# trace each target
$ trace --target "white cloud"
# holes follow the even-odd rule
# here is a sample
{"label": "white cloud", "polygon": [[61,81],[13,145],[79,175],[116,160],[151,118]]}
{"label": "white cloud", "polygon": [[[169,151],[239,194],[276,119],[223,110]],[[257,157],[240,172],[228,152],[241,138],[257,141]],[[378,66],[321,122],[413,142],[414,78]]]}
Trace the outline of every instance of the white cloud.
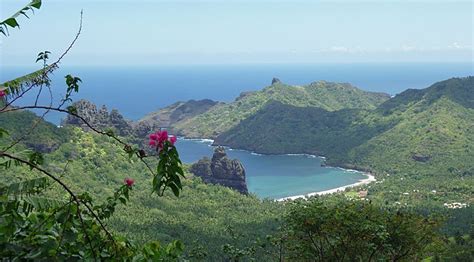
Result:
{"label": "white cloud", "polygon": [[471,50],[473,49],[472,46],[468,45],[463,45],[456,42],[453,42],[452,44],[447,47],[447,49],[452,50]]}

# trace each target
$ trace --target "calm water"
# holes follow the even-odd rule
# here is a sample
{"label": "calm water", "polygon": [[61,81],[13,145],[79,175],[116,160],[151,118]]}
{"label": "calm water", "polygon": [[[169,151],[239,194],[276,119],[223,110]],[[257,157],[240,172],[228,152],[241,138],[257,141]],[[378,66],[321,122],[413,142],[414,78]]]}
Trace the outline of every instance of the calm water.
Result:
{"label": "calm water", "polygon": [[[232,101],[243,91],[259,90],[269,85],[273,77],[279,77],[284,83],[301,85],[320,80],[350,83],[364,90],[384,92],[394,95],[408,88],[423,88],[427,87],[435,82],[458,76],[474,75],[473,63],[452,63],[436,64],[410,63],[406,64],[396,63],[374,64],[263,64],[241,65],[217,65],[122,67],[63,67],[53,75],[53,93],[56,98],[65,91],[64,77],[67,73],[80,77],[83,81],[80,92],[74,99],[85,98],[101,105],[105,104],[110,108],[116,108],[126,117],[133,120],[138,119],[150,112],[180,100],[197,99],[207,98],[222,101]],[[14,67],[5,68],[0,66],[0,83],[28,72],[34,68]],[[50,115],[49,120],[58,123],[60,115]]]}
{"label": "calm water", "polygon": [[[260,155],[241,150],[226,149],[227,153],[230,158],[238,158],[242,163],[246,171],[246,178],[249,191],[263,198],[280,198],[331,189],[358,182],[361,179],[365,179],[364,175],[358,172],[344,170],[339,168],[321,167],[321,158],[304,155]],[[212,157],[213,149],[210,142],[195,140],[184,140],[180,139],[177,144],[178,149],[182,160],[187,163],[195,162],[204,156]]]}

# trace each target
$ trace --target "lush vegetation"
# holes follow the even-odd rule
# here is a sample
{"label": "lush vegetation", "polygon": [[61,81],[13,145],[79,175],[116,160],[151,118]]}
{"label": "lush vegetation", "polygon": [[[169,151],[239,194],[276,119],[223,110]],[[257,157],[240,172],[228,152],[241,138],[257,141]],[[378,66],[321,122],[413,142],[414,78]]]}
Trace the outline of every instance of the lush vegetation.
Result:
{"label": "lush vegetation", "polygon": [[[0,117],[0,126],[4,127],[8,127],[8,131],[11,136],[6,137],[4,140],[0,141],[4,145],[19,140],[21,140],[24,145],[31,147],[40,152],[50,152],[58,148],[62,143],[67,142],[69,135],[68,130],[63,129],[59,129],[54,125],[48,122],[44,121],[39,117],[33,113],[28,111],[23,112],[12,112],[8,114],[2,114]],[[35,135],[24,132],[25,128],[32,125],[37,127],[34,132]]]}
{"label": "lush vegetation", "polygon": [[[74,136],[62,131],[47,123],[42,119],[51,111],[61,112],[79,119],[89,128],[96,133],[111,139],[120,145],[129,159],[137,159],[146,166],[148,172],[152,177],[152,193],[162,196],[169,188],[176,197],[183,188],[181,180],[185,175],[175,145],[176,138],[161,130],[150,135],[150,144],[155,152],[151,155],[115,135],[112,129],[100,130],[93,126],[77,113],[77,109],[71,104],[73,94],[78,92],[82,79],[71,75],[65,75],[66,91],[57,103],[52,97],[50,74],[58,68],[62,59],[74,45],[82,30],[82,10],[78,32],[68,48],[53,63],[49,62],[51,52],[45,51],[39,53],[35,62],[42,62],[42,68],[36,71],[6,82],[0,85],[0,117],[2,118],[0,130],[0,167],[7,171],[0,186],[0,256],[4,260],[102,260],[176,260],[184,249],[181,241],[174,241],[165,247],[161,246],[159,242],[149,242],[138,247],[133,245],[128,240],[113,234],[105,223],[115,212],[117,205],[127,203],[134,184],[133,178],[126,177],[120,186],[116,186],[113,193],[100,203],[88,191],[78,192],[75,185],[69,185],[63,177],[67,170],[68,162],[61,168],[49,166],[43,153],[54,151],[58,146]],[[21,15],[29,17],[26,12],[41,8],[41,0],[32,0],[29,4],[0,23],[1,32],[7,37],[9,28],[19,27],[17,18]],[[35,95],[35,101],[25,105],[18,102],[27,94]],[[49,93],[49,102],[43,103],[40,98],[44,90]],[[22,110],[26,109],[40,110],[40,118]],[[150,157],[156,162],[156,169],[147,161]]]}
{"label": "lush vegetation", "polygon": [[287,105],[299,107],[315,107],[324,109],[328,111],[334,111],[346,108],[352,108],[373,109],[390,97],[386,94],[366,92],[359,89],[348,84],[332,83],[323,81],[315,82],[305,86],[295,86],[287,85],[278,81],[260,91],[244,93],[232,103],[226,104],[218,104],[202,114],[196,116],[173,124],[171,128],[180,134],[188,137],[207,138],[213,138],[222,133],[236,126],[241,121],[254,114],[263,107],[270,101],[277,101]]}
{"label": "lush vegetation", "polygon": [[[128,155],[120,150],[120,145],[112,139],[103,136],[85,132],[78,128],[72,128],[67,131],[71,135],[69,140],[52,153],[45,155],[43,166],[49,170],[59,170],[64,171],[62,178],[63,182],[71,186],[71,189],[80,194],[87,192],[94,199],[100,202],[114,195],[116,188],[122,185],[125,176],[133,178],[135,182],[126,206],[121,206],[107,222],[114,231],[141,245],[153,240],[159,240],[163,243],[171,243],[176,239],[182,240],[186,248],[186,255],[214,260],[226,254],[223,250],[225,244],[231,245],[236,249],[257,246],[259,239],[263,243],[267,241],[265,237],[276,231],[280,224],[283,206],[270,200],[262,201],[253,196],[247,197],[225,187],[207,185],[187,174],[188,179],[183,180],[183,189],[178,199],[170,191],[161,197],[152,194],[151,186],[152,178],[146,171],[146,167],[139,161],[129,159]],[[37,177],[25,166],[10,168],[3,174],[14,182]],[[52,199],[64,199],[64,193],[56,186],[52,186],[41,193]],[[29,112],[21,112],[16,116],[29,116]]]}
{"label": "lush vegetation", "polygon": [[376,174],[379,182],[370,188],[369,193],[373,200],[400,205],[427,204],[442,207],[444,203],[462,202],[472,206],[472,196],[474,192],[474,131],[474,111],[472,107],[474,86],[474,77],[452,79],[437,83],[424,90],[409,90],[387,101],[374,110],[346,109],[332,112],[312,107],[296,107],[275,102],[269,103],[266,107],[244,120],[237,126],[216,138],[216,143],[263,153],[310,153],[328,156],[328,164],[368,170]]}
{"label": "lush vegetation", "polygon": [[[442,236],[438,226],[443,218],[432,211],[440,206],[430,206],[431,200],[464,199],[472,190],[471,156],[472,136],[466,132],[472,129],[472,78],[457,79],[439,83],[424,91],[413,91],[381,104],[388,98],[384,95],[363,92],[348,85],[317,82],[305,87],[290,87],[277,82],[260,92],[244,95],[230,105],[220,105],[203,114],[219,116],[211,121],[196,116],[202,128],[198,133],[215,135],[227,131],[219,138],[229,143],[241,136],[244,145],[265,150],[290,150],[297,145],[302,151],[326,153],[336,163],[346,163],[378,171],[379,178],[388,171],[392,174],[370,187],[368,198],[360,198],[352,193],[281,203],[240,194],[224,187],[204,184],[187,173],[175,146],[176,138],[161,129],[149,135],[151,151],[140,148],[134,137],[115,135],[114,128],[92,126],[71,103],[73,94],[79,91],[80,78],[69,75],[65,76],[66,92],[59,104],[42,105],[38,99],[31,105],[13,106],[27,93],[34,92],[38,98],[44,89],[51,89],[49,77],[80,35],[83,14],[77,36],[57,61],[49,64],[50,51],[39,52],[37,61],[43,64],[42,69],[0,85],[0,163],[3,179],[0,183],[0,257],[4,260],[72,260],[181,261],[187,260],[224,261],[314,261],[390,260],[394,261],[439,260],[473,261],[472,207],[452,210],[454,214],[445,218],[456,226],[464,224],[462,233],[456,232],[449,237]],[[57,111],[79,119],[89,132],[73,126],[59,128],[44,121],[43,117],[50,111]],[[17,13],[0,23],[1,32],[7,36],[8,28],[18,27],[18,17],[41,7],[41,0],[33,0]],[[247,137],[248,126],[259,122],[268,132],[269,118],[273,121],[268,140],[265,136]],[[400,198],[400,188],[406,190],[419,185],[440,186],[428,196],[423,188],[403,193],[401,202],[390,202]],[[293,136],[295,127],[324,133],[322,139],[316,135]],[[302,137],[328,146],[315,149],[301,144]],[[400,162],[395,158],[404,156],[421,163]],[[41,117],[36,116],[26,109],[43,110]],[[416,205],[407,200],[417,200],[428,205]],[[262,114],[283,109],[278,115]],[[400,146],[397,151],[385,147]],[[431,178],[439,180],[440,184],[432,183]],[[250,141],[256,137],[263,141]],[[211,132],[217,126],[217,133]]]}
{"label": "lush vegetation", "polygon": [[[114,197],[117,188],[122,186],[124,176],[132,177],[135,182],[125,205],[117,206],[114,215],[104,220],[116,236],[129,246],[138,250],[148,242],[158,240],[162,243],[168,243],[176,249],[176,239],[182,240],[184,247],[182,258],[193,260],[219,260],[226,259],[246,260],[251,258],[270,261],[282,258],[293,260],[304,260],[314,256],[317,261],[323,261],[331,257],[350,252],[364,260],[374,252],[373,258],[384,259],[408,251],[404,260],[431,257],[455,257],[449,250],[457,250],[458,257],[470,257],[465,248],[471,244],[469,236],[462,235],[463,242],[445,238],[438,234],[437,226],[443,220],[432,220],[426,216],[416,215],[410,207],[368,202],[352,195],[332,196],[285,204],[243,195],[224,187],[206,184],[186,173],[181,194],[177,197],[168,192],[161,197],[152,194],[151,182],[152,178],[146,171],[144,164],[128,157],[127,153],[119,150],[121,144],[111,138],[71,127],[56,129],[69,134],[69,139],[53,152],[46,154],[42,165],[45,169],[62,171],[61,180],[79,194],[88,194],[96,203],[107,202],[107,198]],[[8,168],[4,174],[8,179],[8,184],[41,177],[26,166]],[[329,238],[331,245],[323,242],[324,255],[319,259],[309,238],[305,235],[308,230],[317,230],[322,229],[314,237]],[[59,186],[51,184],[35,196],[51,199],[69,199]],[[395,230],[395,223],[401,223],[403,230]],[[29,116],[29,112],[21,112],[17,116]],[[470,222],[472,218],[465,218],[465,226]],[[436,214],[429,210],[421,214]],[[43,252],[38,256],[47,256]]]}
{"label": "lush vegetation", "polygon": [[367,261],[385,261],[416,260],[430,253],[429,249],[437,240],[436,226],[438,222],[432,219],[406,212],[402,210],[396,211],[385,210],[361,200],[349,201],[343,199],[334,198],[325,200],[311,199],[307,201],[297,201],[292,203],[286,216],[286,236],[287,242],[285,246],[290,259],[309,261],[313,260],[320,261],[344,261],[348,260]]}

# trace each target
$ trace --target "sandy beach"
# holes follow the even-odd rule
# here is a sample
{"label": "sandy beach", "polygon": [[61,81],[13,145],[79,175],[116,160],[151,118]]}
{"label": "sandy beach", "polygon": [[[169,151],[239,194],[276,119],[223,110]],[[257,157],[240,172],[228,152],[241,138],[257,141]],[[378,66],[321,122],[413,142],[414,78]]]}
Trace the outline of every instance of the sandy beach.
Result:
{"label": "sandy beach", "polygon": [[376,181],[375,177],[371,174],[366,173],[367,178],[360,180],[356,183],[336,188],[323,191],[308,193],[309,194],[301,195],[291,196],[283,198],[277,199],[277,201],[281,201],[294,200],[300,198],[306,198],[317,195],[323,195],[335,193],[342,192],[347,188],[349,188],[367,184]]}

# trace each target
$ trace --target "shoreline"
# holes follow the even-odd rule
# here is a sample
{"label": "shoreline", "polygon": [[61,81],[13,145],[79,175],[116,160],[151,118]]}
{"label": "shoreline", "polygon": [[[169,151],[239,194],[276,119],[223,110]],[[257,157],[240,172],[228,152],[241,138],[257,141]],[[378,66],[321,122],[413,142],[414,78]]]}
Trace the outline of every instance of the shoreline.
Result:
{"label": "shoreline", "polygon": [[375,176],[369,173],[362,173],[367,176],[367,178],[359,180],[358,182],[351,184],[331,189],[315,192],[307,193],[307,194],[291,196],[277,199],[275,200],[279,202],[284,201],[289,201],[302,198],[302,199],[306,199],[313,196],[318,196],[337,193],[343,192],[346,190],[345,189],[359,186],[369,184],[376,181]]}
{"label": "shoreline", "polygon": [[[367,177],[362,179],[355,183],[339,187],[321,191],[307,193],[307,194],[298,195],[290,196],[282,198],[275,199],[275,201],[286,201],[293,200],[301,198],[306,199],[313,196],[330,194],[343,192],[345,189],[359,186],[369,184],[376,181],[375,176],[370,173],[358,170],[352,169],[348,169],[341,167],[332,167],[334,168],[338,168],[345,171],[350,172],[356,172],[361,173]],[[326,157],[309,154],[301,153],[283,154],[280,155],[297,156],[305,156],[311,158],[321,158],[322,160],[326,160]],[[213,146],[214,140],[210,139],[187,138],[183,137],[178,137],[181,139],[201,142],[204,143],[210,143],[209,146]],[[223,146],[228,150],[237,150],[249,152],[250,154],[257,155],[264,155],[250,151],[243,149],[234,149],[227,146]]]}
{"label": "shoreline", "polygon": [[[277,154],[267,154],[259,153],[252,151],[251,151],[244,149],[231,148],[231,147],[224,145],[215,145],[214,142],[216,140],[204,138],[187,138],[179,135],[178,139],[186,140],[190,141],[194,141],[202,143],[206,143],[210,144],[207,146],[215,147],[220,146],[225,148],[225,150],[234,151],[242,151],[247,152],[253,155],[259,156],[268,155],[275,155],[296,156],[304,156],[310,158],[319,158],[326,161],[326,157],[312,154],[304,153],[299,153]],[[360,172],[364,173],[362,171],[349,169],[345,169],[341,167],[334,167],[336,168],[340,168],[347,171],[353,171]]]}

